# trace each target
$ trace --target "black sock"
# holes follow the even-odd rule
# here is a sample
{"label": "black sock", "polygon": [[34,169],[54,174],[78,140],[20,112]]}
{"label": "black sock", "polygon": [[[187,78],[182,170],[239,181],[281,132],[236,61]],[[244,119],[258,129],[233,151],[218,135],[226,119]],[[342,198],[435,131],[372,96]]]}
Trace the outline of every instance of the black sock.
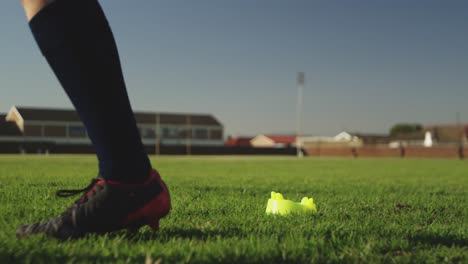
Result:
{"label": "black sock", "polygon": [[76,109],[86,127],[89,136],[96,150],[99,161],[99,172],[101,177],[118,181],[133,182],[139,182],[146,179],[149,175],[151,168],[149,160],[142,144],[141,139],[129,101],[123,77],[117,48],[110,28],[103,12],[97,0],[58,0],[45,7],[30,22],[30,27],[39,47]]}

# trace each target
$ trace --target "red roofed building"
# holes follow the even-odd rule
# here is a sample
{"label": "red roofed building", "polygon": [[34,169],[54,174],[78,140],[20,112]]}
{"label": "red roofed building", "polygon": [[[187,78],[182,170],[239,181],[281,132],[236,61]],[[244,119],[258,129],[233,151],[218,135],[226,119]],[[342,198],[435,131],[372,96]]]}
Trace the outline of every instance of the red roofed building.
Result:
{"label": "red roofed building", "polygon": [[225,146],[236,147],[251,147],[251,143],[250,142],[252,138],[253,137],[234,137],[236,138],[232,138],[228,139],[225,143]]}
{"label": "red roofed building", "polygon": [[286,147],[291,147],[296,145],[296,136],[286,135],[264,135],[260,134],[262,135],[257,135],[257,136],[250,140],[250,144],[254,147],[275,147],[279,148]]}

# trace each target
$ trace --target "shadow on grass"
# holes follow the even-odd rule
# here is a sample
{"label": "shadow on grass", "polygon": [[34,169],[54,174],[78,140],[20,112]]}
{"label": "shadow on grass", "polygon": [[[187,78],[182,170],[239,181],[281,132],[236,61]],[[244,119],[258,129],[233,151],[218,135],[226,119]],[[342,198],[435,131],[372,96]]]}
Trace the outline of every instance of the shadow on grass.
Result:
{"label": "shadow on grass", "polygon": [[[118,257],[110,256],[106,256],[98,255],[88,256],[80,254],[75,254],[75,256],[56,256],[51,254],[47,252],[41,252],[37,254],[31,254],[27,253],[14,255],[12,254],[0,254],[0,263],[77,263],[75,262],[84,263],[106,263],[125,262],[125,257],[122,259]],[[137,257],[134,263],[145,263],[145,256]]]}
{"label": "shadow on grass", "polygon": [[420,244],[420,243],[434,246],[441,245],[445,246],[449,246],[467,247],[468,245],[468,239],[459,236],[448,234],[443,235],[439,234],[429,233],[420,233],[422,234],[417,234],[410,236],[408,240],[413,244]]}
{"label": "shadow on grass", "polygon": [[[159,235],[161,238],[165,238],[169,239],[174,238],[193,239],[200,240],[206,240],[210,238],[217,237],[225,238],[236,237],[243,237],[243,232],[239,228],[233,227],[228,227],[230,228],[225,228],[221,230],[217,229],[209,230],[204,230],[193,228],[183,229],[185,228],[176,228],[166,229],[160,232]],[[144,233],[141,235],[148,234],[149,233]]]}
{"label": "shadow on grass", "polygon": [[107,234],[108,239],[122,238],[134,241],[152,241],[167,242],[174,239],[183,239],[204,241],[215,238],[228,238],[235,237],[239,238],[244,236],[243,232],[239,228],[233,227],[220,230],[204,230],[193,228],[173,228],[161,230],[157,232],[147,231],[142,231],[135,233],[119,232],[115,232]]}

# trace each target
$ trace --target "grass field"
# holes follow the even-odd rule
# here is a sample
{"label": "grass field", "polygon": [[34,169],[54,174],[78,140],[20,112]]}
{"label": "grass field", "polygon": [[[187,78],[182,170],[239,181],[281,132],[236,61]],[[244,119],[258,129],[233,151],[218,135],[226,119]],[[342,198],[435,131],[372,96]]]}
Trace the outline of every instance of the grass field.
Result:
{"label": "grass field", "polygon": [[[456,160],[344,159],[297,159],[284,157],[163,157],[152,160],[169,185],[173,198],[173,211],[161,224],[161,231],[153,234],[147,226],[136,235],[119,232],[102,236],[91,235],[80,240],[61,242],[41,236],[20,240],[15,239],[15,230],[18,225],[45,219],[61,213],[74,199],[61,199],[54,196],[56,189],[84,188],[96,174],[96,162],[93,156],[0,156],[0,263],[20,262],[39,263],[75,263],[82,262],[143,263],[150,258],[161,263],[187,262],[194,263],[221,262],[244,263],[310,262],[329,263],[345,262],[430,263],[450,262],[468,263],[468,162]],[[315,216],[271,217],[264,214],[267,199],[272,190],[281,192],[289,199],[299,200],[304,196],[313,196],[319,210]]]}

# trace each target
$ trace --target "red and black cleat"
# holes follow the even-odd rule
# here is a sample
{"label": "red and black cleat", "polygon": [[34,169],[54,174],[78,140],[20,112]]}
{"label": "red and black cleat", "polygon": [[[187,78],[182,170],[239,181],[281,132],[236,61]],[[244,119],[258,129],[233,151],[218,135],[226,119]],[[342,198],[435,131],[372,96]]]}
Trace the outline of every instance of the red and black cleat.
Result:
{"label": "red and black cleat", "polygon": [[83,196],[78,200],[60,216],[52,219],[46,222],[20,226],[16,232],[16,237],[21,238],[42,233],[48,236],[55,237],[61,239],[78,238],[90,233],[105,233],[123,229],[128,229],[134,231],[145,225],[149,225],[155,232],[159,227],[159,220],[168,214],[171,208],[170,195],[166,185],[161,179],[159,173],[154,169],[149,177],[144,183],[138,184],[129,184],[102,179],[98,178],[93,180],[89,186],[81,190],[62,190],[57,192],[58,196],[65,197],[84,192]]}

